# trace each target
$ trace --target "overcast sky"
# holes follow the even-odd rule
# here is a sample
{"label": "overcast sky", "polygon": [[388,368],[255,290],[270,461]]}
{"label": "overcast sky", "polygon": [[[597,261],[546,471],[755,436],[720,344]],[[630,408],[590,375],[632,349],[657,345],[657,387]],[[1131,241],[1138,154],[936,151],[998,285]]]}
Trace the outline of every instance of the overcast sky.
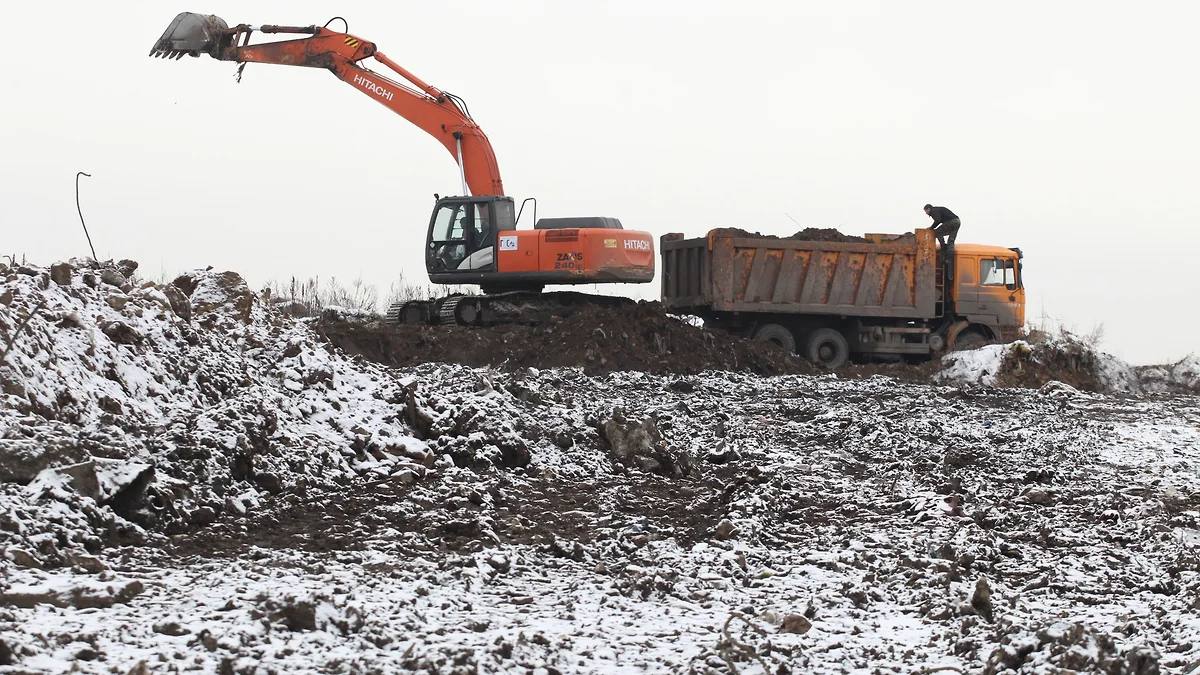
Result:
{"label": "overcast sky", "polygon": [[[364,39],[435,86],[462,96],[494,144],[507,190],[515,197],[537,196],[540,216],[614,215],[632,228],[697,235],[721,225],[786,235],[803,226],[834,226],[851,233],[906,230],[929,224],[920,207],[927,202],[949,206],[964,219],[960,240],[1024,248],[1030,321],[1046,315],[1086,334],[1102,323],[1106,348],[1136,363],[1161,362],[1200,350],[1197,263],[1200,258],[1200,89],[1195,82],[1200,53],[1194,2],[707,2],[703,1],[336,3],[288,0],[180,5],[149,0],[117,3],[73,2],[7,3],[0,136],[0,252],[46,262],[88,252],[74,208],[73,175],[83,169],[82,205],[101,257],[134,257],[151,279],[206,265],[241,271],[255,286],[291,276],[361,278],[384,289],[400,274],[423,280],[422,245],[434,193],[458,193],[456,168],[440,144],[325,71],[251,64],[237,85],[234,65],[205,58],[166,62],[146,54],[178,10],[214,13],[232,23],[322,24],[336,12]],[[623,293],[655,298],[656,283],[620,289]]]}

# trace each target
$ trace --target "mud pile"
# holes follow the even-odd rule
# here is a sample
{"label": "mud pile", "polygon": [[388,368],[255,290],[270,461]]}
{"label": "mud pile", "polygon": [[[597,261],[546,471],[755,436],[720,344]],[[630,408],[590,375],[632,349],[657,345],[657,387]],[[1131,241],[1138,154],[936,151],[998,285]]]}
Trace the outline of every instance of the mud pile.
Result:
{"label": "mud pile", "polygon": [[1193,354],[1175,363],[1149,366],[1143,366],[1135,368],[1136,373],[1144,391],[1148,393],[1200,393],[1200,355]]}
{"label": "mud pile", "polygon": [[719,228],[714,231],[733,236],[742,237],[770,239],[790,239],[825,242],[856,243],[862,243],[868,241],[863,237],[845,234],[834,228],[820,228],[810,227],[798,231],[787,237],[781,237],[774,235],[767,235],[738,228]]}
{"label": "mud pile", "polygon": [[825,242],[866,242],[865,238],[857,236],[844,234],[834,228],[820,228],[808,227],[793,234],[787,238],[794,239]]}
{"label": "mud pile", "polygon": [[291,488],[338,484],[362,475],[387,474],[409,466],[418,471],[432,458],[398,414],[396,405],[403,402],[403,385],[374,364],[352,362],[316,338],[307,326],[284,318],[262,303],[237,273],[199,270],[164,284],[137,280],[134,261],[108,264],[78,259],[44,268],[31,265],[0,269],[0,523],[0,549],[50,567],[64,565],[81,552],[187,531],[225,515],[251,512],[265,498]]}
{"label": "mud pile", "polygon": [[472,366],[494,366],[509,369],[529,368],[580,367],[590,374],[629,370],[658,374],[693,374],[709,370],[747,371],[762,375],[816,372],[810,363],[770,345],[752,342],[724,332],[702,329],[666,314],[658,303],[641,303],[611,307],[599,306],[578,307],[574,312],[537,326],[509,325],[484,328],[457,326],[394,326],[379,321],[363,322],[324,318],[315,325],[319,334],[347,353],[360,355],[375,362],[398,367],[430,362],[455,363]]}
{"label": "mud pile", "polygon": [[950,353],[941,360],[942,369],[933,375],[934,382],[978,384],[997,387],[1038,389],[1053,383],[1064,384],[1077,391],[1130,394],[1142,393],[1144,389],[1134,368],[1118,358],[1097,348],[1094,344],[1065,332],[1054,336],[1039,334],[1012,343],[988,345],[980,349]]}

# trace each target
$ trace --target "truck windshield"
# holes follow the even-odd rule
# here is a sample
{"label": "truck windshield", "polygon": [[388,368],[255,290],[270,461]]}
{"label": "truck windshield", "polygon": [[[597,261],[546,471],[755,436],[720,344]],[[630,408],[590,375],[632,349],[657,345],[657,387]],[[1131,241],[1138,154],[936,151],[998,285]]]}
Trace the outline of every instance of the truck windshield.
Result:
{"label": "truck windshield", "polygon": [[1015,260],[1009,259],[992,258],[994,259],[982,259],[980,269],[980,285],[1016,286],[1016,277]]}

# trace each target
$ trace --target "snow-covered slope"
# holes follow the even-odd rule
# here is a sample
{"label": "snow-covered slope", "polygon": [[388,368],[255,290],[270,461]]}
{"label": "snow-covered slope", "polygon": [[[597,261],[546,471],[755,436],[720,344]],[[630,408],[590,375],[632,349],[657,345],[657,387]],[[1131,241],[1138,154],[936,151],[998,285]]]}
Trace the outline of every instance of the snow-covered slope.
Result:
{"label": "snow-covered slope", "polygon": [[[153,532],[178,532],[227,512],[245,512],[263,496],[299,485],[343,482],[356,475],[393,472],[399,465],[420,465],[430,458],[424,443],[414,438],[396,410],[406,383],[376,366],[332,354],[304,324],[283,319],[260,303],[237,274],[197,271],[168,284],[132,283],[116,270],[76,260],[77,269],[55,266],[56,282],[47,270],[29,266],[9,273],[0,288],[0,329],[12,344],[0,369],[0,480],[0,496],[15,527],[0,528],[0,546],[35,537],[48,521],[38,510],[61,510],[63,519],[101,520],[86,536],[78,529],[55,530],[58,545],[41,539],[46,560],[62,562],[64,546],[96,545],[92,538],[134,533],[130,519]],[[62,503],[27,502],[24,495],[38,486],[63,497]],[[32,485],[26,486],[43,469],[72,466]],[[76,484],[76,492],[50,488],[65,483]],[[118,483],[98,490],[107,479]]]}
{"label": "snow-covered slope", "polygon": [[[919,385],[891,379],[711,372],[685,377],[622,372],[591,376],[576,368],[499,370],[432,363],[395,371],[328,350],[308,324],[278,317],[234,275],[200,271],[167,285],[137,285],[80,262],[69,274],[36,268],[5,274],[0,289],[0,349],[28,316],[0,373],[0,549],[0,672],[559,672],[914,672],[942,667],[968,672],[1154,672],[1186,669],[1199,658],[1200,541],[1200,400],[1193,396],[1115,397],[1051,385],[1041,390]],[[962,369],[974,383],[995,372],[994,360]]]}
{"label": "snow-covered slope", "polygon": [[948,353],[941,360],[941,369],[933,375],[934,382],[1001,386],[1021,386],[1036,388],[1052,381],[1060,381],[1083,390],[1123,394],[1136,394],[1144,390],[1137,370],[1116,356],[1098,349],[1093,345],[1065,333],[1053,336],[1045,336],[1036,342],[1016,341],[1011,343],[988,345],[978,349]]}
{"label": "snow-covered slope", "polygon": [[1145,392],[1183,392],[1200,393],[1200,355],[1192,354],[1175,363],[1158,366],[1149,366],[1138,369],[1140,378]]}

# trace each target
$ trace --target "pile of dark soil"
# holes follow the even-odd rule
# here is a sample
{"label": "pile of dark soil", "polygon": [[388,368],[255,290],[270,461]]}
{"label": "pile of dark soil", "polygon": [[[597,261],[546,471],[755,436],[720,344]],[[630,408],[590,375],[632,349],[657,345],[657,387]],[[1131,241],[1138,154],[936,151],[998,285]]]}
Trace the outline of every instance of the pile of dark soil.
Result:
{"label": "pile of dark soil", "polygon": [[792,239],[825,242],[867,242],[865,238],[858,236],[844,234],[834,228],[818,228],[810,227],[799,231],[787,237],[781,237],[774,235],[766,235],[756,232],[751,232],[738,228],[719,228],[717,231],[730,235],[740,237],[771,239]]}
{"label": "pile of dark soil", "polygon": [[642,303],[614,307],[590,306],[576,308],[573,313],[536,326],[506,325],[482,328],[461,326],[394,326],[376,320],[368,323],[323,319],[314,326],[320,335],[346,352],[391,366],[407,366],[430,362],[457,363],[472,366],[495,366],[510,369],[526,368],[581,367],[589,374],[628,370],[659,374],[693,374],[709,370],[748,371],[763,375],[816,372],[810,363],[771,345],[749,341],[727,333],[702,329],[668,316],[659,303]]}
{"label": "pile of dark soil", "polygon": [[1082,391],[1102,392],[1107,389],[1100,374],[1101,368],[1096,351],[1081,342],[1063,340],[1053,343],[1036,343],[1026,347],[1019,345],[1007,351],[997,376],[996,386],[1007,387],[1038,388],[1051,381],[1062,382]]}
{"label": "pile of dark soil", "polygon": [[867,242],[865,238],[857,236],[844,234],[834,228],[820,228],[808,227],[793,234],[787,238],[794,239],[827,242]]}

